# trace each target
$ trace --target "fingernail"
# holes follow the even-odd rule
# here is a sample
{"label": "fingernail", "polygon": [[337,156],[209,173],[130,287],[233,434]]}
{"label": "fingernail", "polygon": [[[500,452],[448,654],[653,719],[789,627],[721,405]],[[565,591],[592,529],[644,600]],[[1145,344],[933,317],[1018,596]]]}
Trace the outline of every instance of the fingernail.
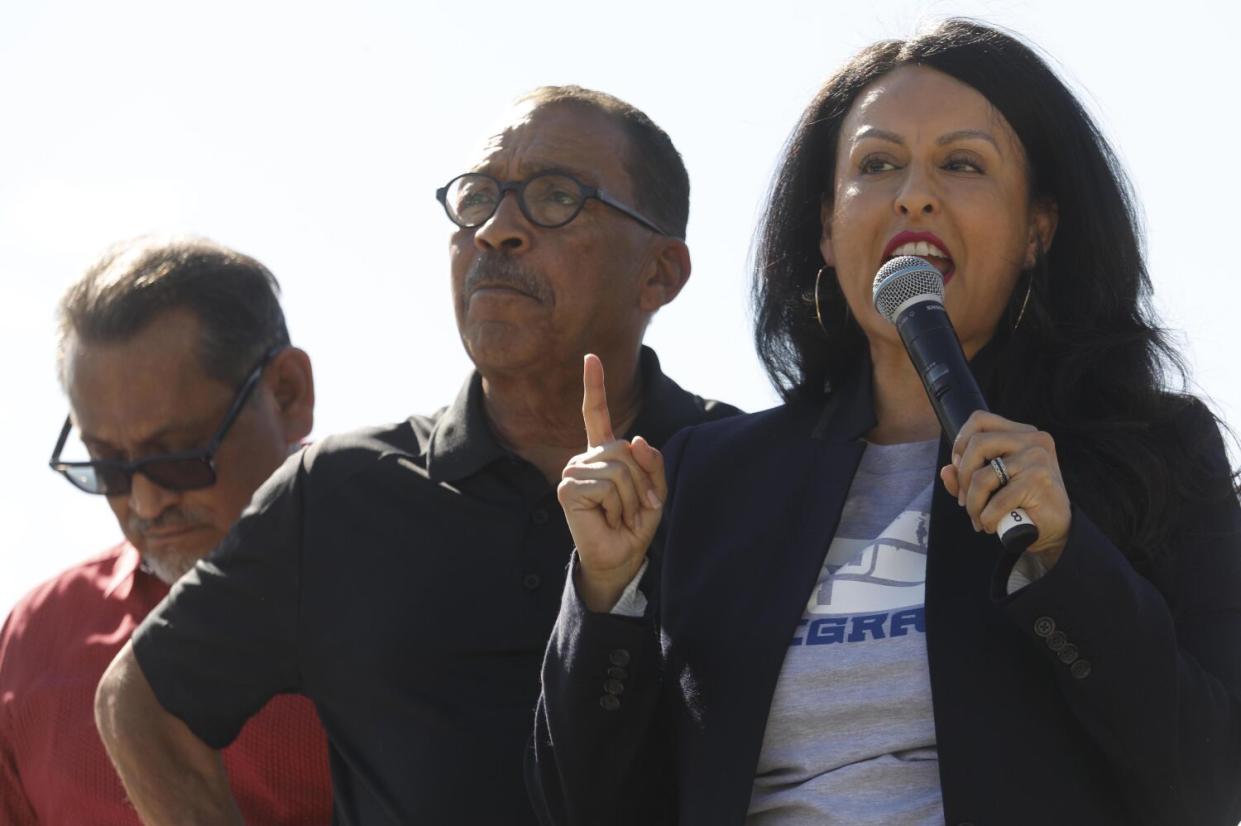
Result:
{"label": "fingernail", "polygon": [[960,454],[954,452],[952,455],[952,463],[954,467],[959,466],[960,461],[961,457]]}
{"label": "fingernail", "polygon": [[662,502],[653,490],[648,489],[647,494],[647,500],[652,508],[657,509],[662,506]]}

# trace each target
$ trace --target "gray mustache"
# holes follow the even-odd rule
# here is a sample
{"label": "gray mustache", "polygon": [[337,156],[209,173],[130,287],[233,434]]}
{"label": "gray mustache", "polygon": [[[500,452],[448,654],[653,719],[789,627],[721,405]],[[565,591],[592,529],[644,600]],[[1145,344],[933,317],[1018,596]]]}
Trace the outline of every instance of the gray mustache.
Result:
{"label": "gray mustache", "polygon": [[149,520],[133,515],[129,516],[128,523],[131,532],[139,535],[144,534],[153,529],[172,528],[185,528],[202,526],[208,524],[206,520],[195,514],[180,508],[171,508],[159,514],[155,519]]}
{"label": "gray mustache", "polygon": [[471,265],[465,277],[464,288],[467,295],[481,286],[509,288],[532,296],[541,301],[548,301],[551,297],[550,292],[539,277],[516,261],[502,253],[486,252],[478,256]]}

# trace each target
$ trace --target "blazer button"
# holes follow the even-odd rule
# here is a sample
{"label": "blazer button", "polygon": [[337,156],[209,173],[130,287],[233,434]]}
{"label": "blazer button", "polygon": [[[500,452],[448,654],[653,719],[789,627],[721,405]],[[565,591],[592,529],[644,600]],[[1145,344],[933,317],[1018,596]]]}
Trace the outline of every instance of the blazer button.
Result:
{"label": "blazer button", "polygon": [[630,654],[626,649],[615,649],[610,652],[609,660],[613,666],[624,667],[628,665],[631,659]]}
{"label": "blazer button", "polygon": [[615,666],[612,666],[607,669],[607,675],[611,678],[624,681],[628,676],[628,672],[623,668]]}
{"label": "blazer button", "polygon": [[1089,661],[1083,659],[1079,659],[1071,664],[1070,672],[1075,679],[1082,680],[1089,676],[1092,670]]}
{"label": "blazer button", "polygon": [[1067,644],[1067,637],[1062,631],[1056,631],[1046,638],[1047,645],[1054,653],[1059,651]]}
{"label": "blazer button", "polygon": [[531,591],[536,590],[541,586],[541,577],[535,573],[528,573],[523,576],[522,583],[524,588]]}
{"label": "blazer button", "polygon": [[619,680],[613,679],[607,679],[604,684],[604,691],[610,695],[621,695],[624,691],[624,685]]}
{"label": "blazer button", "polygon": [[620,708],[621,703],[620,699],[616,696],[612,694],[605,694],[599,698],[599,705],[606,711],[615,711]]}
{"label": "blazer button", "polygon": [[533,511],[530,517],[532,522],[537,525],[544,525],[549,521],[550,516],[547,510],[542,508],[538,508]]}
{"label": "blazer button", "polygon": [[1049,637],[1055,630],[1055,623],[1052,618],[1045,616],[1037,619],[1034,624],[1034,631],[1037,636],[1044,638]]}
{"label": "blazer button", "polygon": [[1074,645],[1070,643],[1062,647],[1058,654],[1060,661],[1066,664],[1073,664],[1078,658],[1078,648]]}

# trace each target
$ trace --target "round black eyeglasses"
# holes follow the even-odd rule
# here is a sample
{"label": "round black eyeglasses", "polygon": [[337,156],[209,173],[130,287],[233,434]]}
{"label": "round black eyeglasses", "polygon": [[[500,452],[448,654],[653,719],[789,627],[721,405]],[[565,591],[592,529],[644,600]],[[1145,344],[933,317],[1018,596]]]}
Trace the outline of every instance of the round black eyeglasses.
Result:
{"label": "round black eyeglasses", "polygon": [[64,462],[59,458],[72,428],[71,417],[67,417],[49,463],[50,467],[64,476],[76,487],[88,493],[110,496],[124,495],[130,493],[134,473],[141,473],[157,485],[171,491],[185,491],[206,488],[216,483],[217,475],[214,459],[216,452],[258,383],[264,369],[273,357],[285,347],[281,345],[270,349],[255,366],[239,389],[219,428],[203,448],[146,457],[132,462],[110,459],[81,462]]}
{"label": "round black eyeglasses", "polygon": [[462,228],[476,228],[492,218],[506,192],[513,191],[516,195],[519,208],[525,217],[535,225],[545,228],[556,228],[568,224],[582,211],[588,199],[595,199],[620,212],[660,235],[668,235],[658,224],[616,200],[599,188],[586,185],[570,175],[562,173],[541,173],[522,181],[504,182],[484,173],[470,172],[458,176],[436,191],[436,198],[443,206],[450,220]]}

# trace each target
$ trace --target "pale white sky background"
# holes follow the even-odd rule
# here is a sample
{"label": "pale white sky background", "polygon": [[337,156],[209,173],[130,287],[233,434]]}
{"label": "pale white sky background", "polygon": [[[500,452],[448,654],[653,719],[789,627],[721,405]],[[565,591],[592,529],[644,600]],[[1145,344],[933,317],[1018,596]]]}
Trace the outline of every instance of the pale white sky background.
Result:
{"label": "pale white sky background", "polygon": [[878,38],[909,35],[920,23],[956,14],[982,17],[1020,32],[1047,51],[1096,114],[1125,161],[1145,209],[1158,308],[1182,337],[1198,388],[1234,427],[1241,427],[1241,382],[1232,362],[1241,340],[1234,308],[1241,305],[1240,267],[1229,242],[1241,222],[1235,43],[1241,16],[1236,5],[1192,0],[1155,4],[1022,0],[714,3],[388,2],[319,3],[9,0],[0,7],[0,374],[0,433],[6,437],[0,482],[0,612],[41,580],[121,537],[104,499],[79,493],[45,466],[67,406],[53,373],[54,309],[59,293],[112,241],[152,230],[201,233],[258,257],[281,278],[292,337],[313,356],[318,394],[316,435],[431,411],[451,400],[468,369],[453,323],[447,281],[448,222],[432,195],[435,188],[466,167],[474,146],[514,97],[540,83],[576,83],[613,92],[644,109],[670,133],[686,159],[693,187],[689,237],[695,272],[681,298],[657,317],[648,336],[670,374],[692,390],[757,410],[776,401],[752,352],[746,262],[753,225],[781,144],[820,82],[851,53]]}

